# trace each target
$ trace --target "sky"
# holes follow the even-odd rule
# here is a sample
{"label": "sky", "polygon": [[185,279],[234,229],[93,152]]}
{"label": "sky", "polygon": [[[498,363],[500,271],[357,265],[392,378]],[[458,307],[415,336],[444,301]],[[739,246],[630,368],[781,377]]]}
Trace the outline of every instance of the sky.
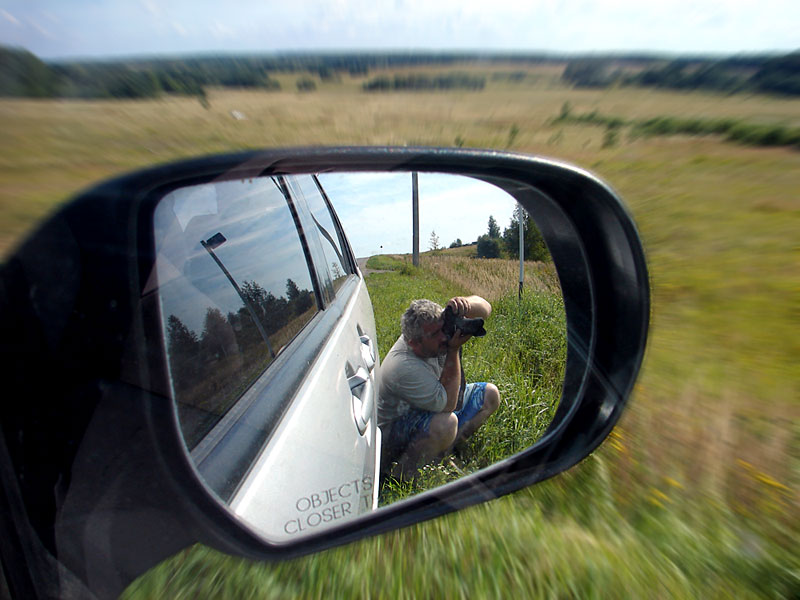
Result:
{"label": "sky", "polygon": [[[407,253],[412,252],[412,187],[410,173],[355,173],[348,174],[324,173],[319,175],[319,179],[334,207],[357,257],[368,257],[376,254]],[[487,234],[489,217],[494,217],[501,231],[509,226],[516,203],[510,195],[491,184],[463,176],[426,173],[419,173],[419,248],[422,253],[431,249],[431,237],[435,232],[440,247],[447,247],[458,239],[467,244],[476,241],[479,235]]]}
{"label": "sky", "polygon": [[22,47],[45,59],[66,58],[314,50],[460,50],[541,51],[575,53],[599,51],[651,51],[677,54],[698,53],[729,54],[768,51],[785,52],[800,48],[800,3],[796,0],[671,0],[602,0],[327,0],[323,2],[250,0],[223,2],[215,0],[0,0],[0,44]]}
{"label": "sky", "polygon": [[[225,314],[238,311],[242,303],[236,291],[199,242],[222,232],[224,241],[213,248],[213,252],[241,287],[247,281],[255,282],[277,297],[286,296],[286,279],[292,279],[300,289],[311,290],[313,286],[292,215],[283,195],[271,178],[263,178],[218,182],[176,189],[159,202],[154,217],[159,292],[165,314],[175,314],[191,329],[199,334],[202,330],[206,311],[209,306],[217,307]],[[266,261],[253,260],[254,256],[270,256],[272,260]]]}

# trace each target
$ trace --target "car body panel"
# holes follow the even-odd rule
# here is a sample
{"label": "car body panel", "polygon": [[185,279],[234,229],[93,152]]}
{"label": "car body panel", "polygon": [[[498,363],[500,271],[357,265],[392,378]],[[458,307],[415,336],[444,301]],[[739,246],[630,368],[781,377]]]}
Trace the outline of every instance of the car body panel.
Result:
{"label": "car body panel", "polygon": [[[314,176],[288,176],[215,182],[175,189],[161,200],[155,213],[156,275],[147,292],[158,296],[178,417],[193,460],[205,482],[244,520],[268,538],[279,542],[304,530],[374,510],[380,451],[375,418],[378,361],[374,352],[375,324],[368,292],[337,219]],[[332,507],[321,506],[318,491],[325,490],[330,505],[333,488],[347,496]],[[289,370],[295,384],[280,391],[277,385]],[[255,440],[264,440],[253,456]],[[306,365],[295,359],[301,352]],[[247,448],[241,441],[253,439]]]}
{"label": "car body panel", "polygon": [[[341,291],[351,294],[338,324],[315,363],[309,365],[307,377],[298,391],[292,404],[231,502],[231,509],[270,540],[283,541],[337,521],[371,511],[375,506],[377,478],[375,457],[380,453],[374,408],[364,433],[359,432],[353,406],[367,400],[357,395],[377,394],[378,362],[370,370],[361,352],[361,335],[375,337],[375,326],[370,302],[362,279],[355,278]],[[352,391],[348,380],[360,373],[366,374],[367,382]]]}

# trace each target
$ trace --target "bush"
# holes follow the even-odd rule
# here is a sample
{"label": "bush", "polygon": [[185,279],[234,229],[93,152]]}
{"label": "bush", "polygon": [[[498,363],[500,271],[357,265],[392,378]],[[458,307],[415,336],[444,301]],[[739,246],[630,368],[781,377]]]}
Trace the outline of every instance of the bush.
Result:
{"label": "bush", "polygon": [[603,148],[615,147],[618,143],[619,137],[618,129],[614,128],[608,128],[604,134],[602,145]]}
{"label": "bush", "polygon": [[749,145],[772,146],[778,146],[791,145],[800,143],[800,130],[796,129],[790,129],[784,126],[776,125],[751,125],[740,123],[730,129],[727,133],[727,139]]}
{"label": "bush", "polygon": [[485,86],[485,77],[475,76],[463,73],[454,72],[433,76],[423,74],[395,75],[393,79],[385,76],[377,77],[362,84],[362,89],[369,92],[376,91],[421,90],[446,90],[455,89],[482,90]]}
{"label": "bush", "polygon": [[486,235],[478,237],[477,250],[477,258],[499,258],[501,255],[500,238],[493,238]]}
{"label": "bush", "polygon": [[419,272],[419,267],[414,266],[411,262],[404,262],[400,270],[401,275],[408,276],[417,276]]}
{"label": "bush", "polygon": [[308,92],[316,90],[316,84],[312,78],[304,77],[297,80],[296,84],[298,91],[304,92]]}

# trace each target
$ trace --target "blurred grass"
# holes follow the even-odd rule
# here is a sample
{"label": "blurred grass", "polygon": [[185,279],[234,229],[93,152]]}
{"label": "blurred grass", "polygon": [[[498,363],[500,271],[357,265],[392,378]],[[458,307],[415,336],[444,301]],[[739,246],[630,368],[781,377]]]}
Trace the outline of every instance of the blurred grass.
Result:
{"label": "blurred grass", "polygon": [[[232,597],[239,598],[287,598],[370,597],[381,598],[487,598],[508,597],[541,598],[792,598],[797,590],[797,574],[779,557],[766,552],[757,539],[738,536],[729,516],[710,508],[703,519],[686,521],[680,512],[653,507],[635,524],[624,519],[607,493],[608,465],[596,455],[566,475],[505,498],[421,525],[356,543],[309,558],[273,564],[244,561],[202,547],[186,550],[127,590],[125,597],[158,598]],[[591,491],[594,495],[590,504],[581,496]]]}
{"label": "blurred grass", "polygon": [[[800,456],[800,304],[800,153],[786,149],[742,147],[715,139],[680,136],[631,139],[623,135],[615,146],[603,148],[603,130],[587,125],[554,126],[548,123],[568,100],[579,113],[591,110],[638,119],[660,117],[733,118],[762,124],[800,125],[800,102],[790,99],[639,90],[568,90],[549,77],[546,84],[518,86],[488,82],[484,92],[363,95],[349,81],[321,86],[316,93],[211,92],[208,112],[190,98],[139,102],[0,101],[0,249],[7,252],[46,212],[80,188],[128,169],[181,157],[250,147],[315,144],[422,144],[505,148],[512,125],[518,128],[512,149],[557,157],[595,171],[618,190],[633,213],[645,243],[652,278],[653,310],[649,349],[631,403],[611,438],[591,457],[567,473],[534,488],[449,517],[303,559],[268,565],[229,557],[199,547],[179,554],[133,583],[125,596],[139,598],[184,597],[583,597],[792,598],[800,596],[799,522]],[[234,121],[229,110],[244,111],[248,121]]]}

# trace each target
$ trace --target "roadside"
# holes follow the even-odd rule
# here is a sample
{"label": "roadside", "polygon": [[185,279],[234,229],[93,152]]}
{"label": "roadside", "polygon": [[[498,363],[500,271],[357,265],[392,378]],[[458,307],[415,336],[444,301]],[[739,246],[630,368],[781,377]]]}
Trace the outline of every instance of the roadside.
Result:
{"label": "roadside", "polygon": [[381,269],[371,269],[366,266],[368,261],[370,257],[362,257],[356,259],[358,267],[361,271],[365,277],[373,273],[382,273],[389,272],[389,270]]}

